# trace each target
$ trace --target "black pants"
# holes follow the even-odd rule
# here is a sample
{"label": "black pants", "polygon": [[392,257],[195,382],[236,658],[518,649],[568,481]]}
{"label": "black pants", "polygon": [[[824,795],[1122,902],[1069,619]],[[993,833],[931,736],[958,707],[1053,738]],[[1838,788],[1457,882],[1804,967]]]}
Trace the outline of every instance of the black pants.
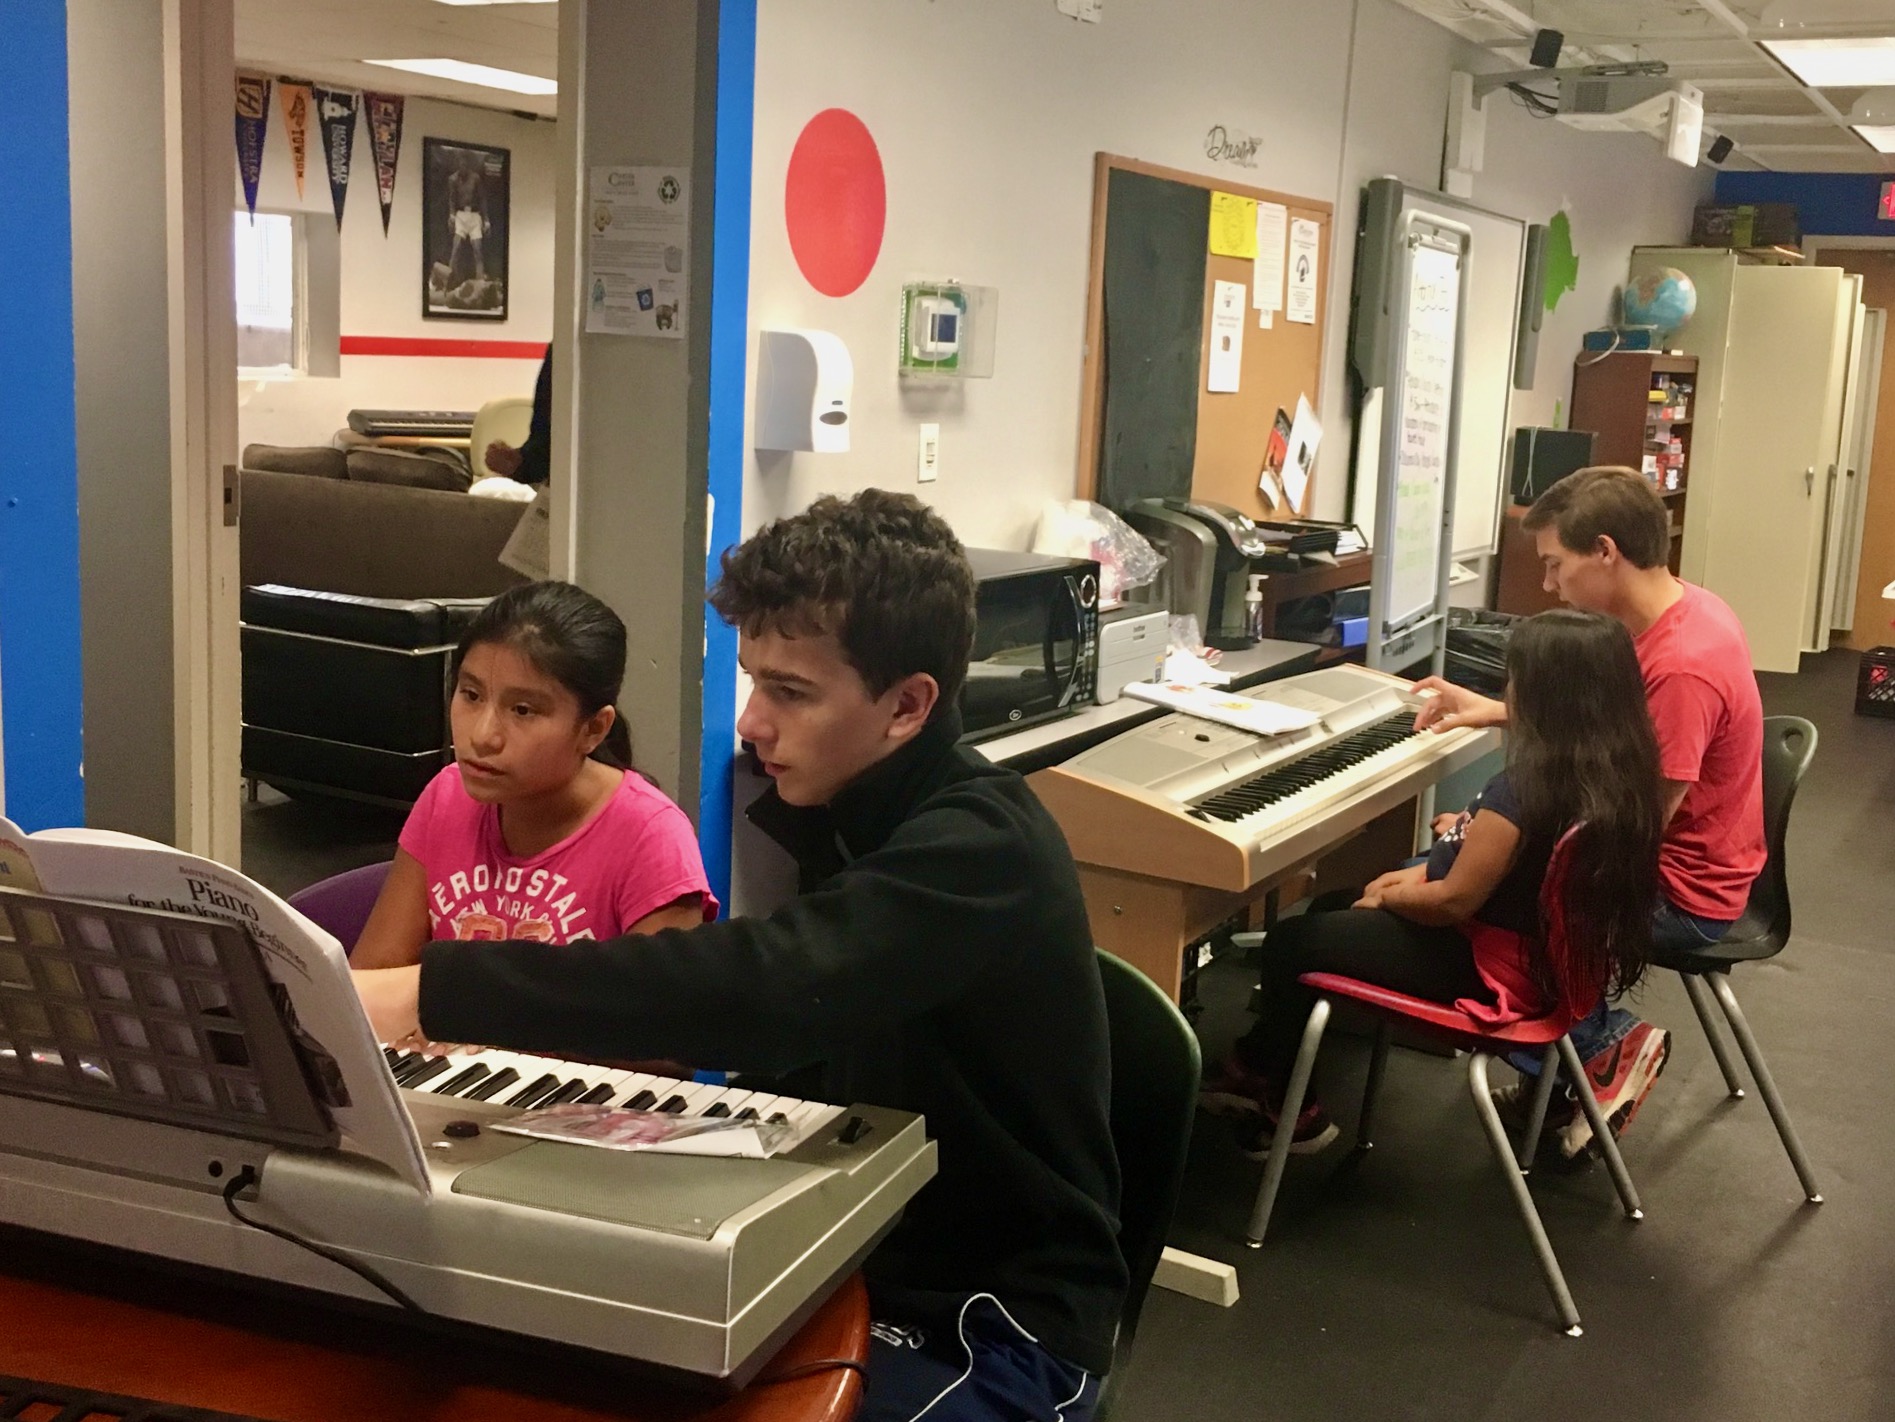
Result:
{"label": "black pants", "polygon": [[1447,1004],[1465,997],[1491,997],[1476,970],[1470,943],[1457,928],[1421,926],[1385,910],[1354,910],[1349,907],[1361,894],[1353,891],[1320,895],[1302,915],[1284,919],[1271,929],[1262,947],[1261,1012],[1256,1023],[1236,1045],[1237,1058],[1250,1070],[1271,1076],[1279,1087],[1286,1085],[1316,993],[1298,983],[1300,974],[1319,971],[1352,977],[1419,998]]}

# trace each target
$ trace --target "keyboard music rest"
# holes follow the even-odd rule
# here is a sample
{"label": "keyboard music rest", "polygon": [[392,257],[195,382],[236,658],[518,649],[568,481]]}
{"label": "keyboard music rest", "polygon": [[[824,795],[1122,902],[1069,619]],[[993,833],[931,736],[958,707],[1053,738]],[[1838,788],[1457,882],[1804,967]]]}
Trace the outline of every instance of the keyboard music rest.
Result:
{"label": "keyboard music rest", "polygon": [[[1406,680],[1354,667],[1334,667],[1269,683],[1250,694],[1323,711],[1324,719],[1312,732],[1267,739],[1178,715],[1166,716],[1028,779],[1065,833],[1077,864],[1095,939],[1100,946],[1136,965],[1176,999],[1182,987],[1182,949],[1270,891],[1313,873],[1320,860],[1346,842],[1369,834],[1389,868],[1415,844],[1417,798],[1422,791],[1500,745],[1498,732],[1465,730],[1411,737],[1379,731],[1415,714]],[[1200,807],[1239,787],[1269,785],[1283,767],[1322,766],[1329,760],[1344,762],[1327,777],[1305,774],[1305,787],[1236,819],[1221,819]]]}
{"label": "keyboard music rest", "polygon": [[[0,1372],[284,1422],[406,1422],[451,1417],[457,1422],[824,1422],[843,1422],[859,1405],[861,1377],[846,1367],[746,1389],[734,1395],[702,1394],[558,1350],[537,1350],[524,1338],[481,1347],[404,1325],[388,1312],[367,1317],[335,1310],[317,1296],[289,1290],[264,1294],[201,1275],[190,1279],[137,1258],[9,1231],[0,1236],[0,1315],[9,1321],[0,1342]],[[829,1359],[866,1360],[869,1316],[866,1292],[856,1275],[842,1285],[765,1366],[763,1377]]]}

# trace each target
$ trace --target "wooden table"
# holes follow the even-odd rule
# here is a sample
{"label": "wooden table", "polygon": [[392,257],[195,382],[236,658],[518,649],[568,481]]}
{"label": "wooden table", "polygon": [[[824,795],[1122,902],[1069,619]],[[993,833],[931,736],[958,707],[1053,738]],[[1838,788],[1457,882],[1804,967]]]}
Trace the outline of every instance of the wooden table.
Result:
{"label": "wooden table", "polygon": [[0,1241],[0,1374],[287,1422],[624,1422],[846,1422],[860,1402],[862,1378],[856,1370],[839,1366],[773,1384],[769,1376],[828,1359],[867,1360],[869,1306],[861,1276],[853,1276],[820,1308],[747,1389],[730,1396],[686,1391],[565,1354],[536,1361],[526,1339],[518,1352],[428,1334],[396,1322],[352,1314],[307,1301],[165,1270],[118,1254],[108,1257],[9,1234]]}

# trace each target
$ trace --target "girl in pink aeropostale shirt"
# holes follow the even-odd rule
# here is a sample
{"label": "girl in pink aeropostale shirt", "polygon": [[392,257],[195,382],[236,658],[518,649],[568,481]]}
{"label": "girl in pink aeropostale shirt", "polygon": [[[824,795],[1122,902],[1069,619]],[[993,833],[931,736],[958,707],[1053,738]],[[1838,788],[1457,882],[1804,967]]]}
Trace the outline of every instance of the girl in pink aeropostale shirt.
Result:
{"label": "girl in pink aeropostale shirt", "polygon": [[408,817],[386,882],[352,956],[353,967],[412,966],[430,940],[528,940],[555,944],[697,925],[717,914],[691,826],[683,811],[631,767],[630,742],[615,707],[626,659],[626,628],[612,609],[570,583],[538,582],[507,591],[481,609],[456,652],[451,716],[455,761],[430,782]]}

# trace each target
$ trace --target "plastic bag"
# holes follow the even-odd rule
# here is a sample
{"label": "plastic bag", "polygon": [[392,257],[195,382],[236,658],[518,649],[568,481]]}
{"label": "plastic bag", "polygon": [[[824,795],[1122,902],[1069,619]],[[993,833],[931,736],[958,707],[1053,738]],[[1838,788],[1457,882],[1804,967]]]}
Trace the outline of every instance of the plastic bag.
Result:
{"label": "plastic bag", "polygon": [[1032,548],[1033,553],[1096,559],[1101,565],[1100,606],[1117,606],[1125,591],[1154,581],[1165,560],[1143,536],[1105,506],[1086,500],[1048,501],[1044,506]]}

